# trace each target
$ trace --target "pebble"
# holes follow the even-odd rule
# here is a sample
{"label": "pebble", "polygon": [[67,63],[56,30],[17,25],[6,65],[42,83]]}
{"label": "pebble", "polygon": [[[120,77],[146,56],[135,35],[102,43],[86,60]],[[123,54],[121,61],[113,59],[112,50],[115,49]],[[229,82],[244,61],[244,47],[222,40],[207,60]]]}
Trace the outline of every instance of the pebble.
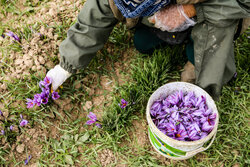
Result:
{"label": "pebble", "polygon": [[40,55],[38,59],[40,63],[41,64],[45,64],[45,59],[41,56]]}
{"label": "pebble", "polygon": [[25,145],[24,144],[20,144],[22,145],[18,145],[16,148],[16,151],[19,153],[23,153]]}

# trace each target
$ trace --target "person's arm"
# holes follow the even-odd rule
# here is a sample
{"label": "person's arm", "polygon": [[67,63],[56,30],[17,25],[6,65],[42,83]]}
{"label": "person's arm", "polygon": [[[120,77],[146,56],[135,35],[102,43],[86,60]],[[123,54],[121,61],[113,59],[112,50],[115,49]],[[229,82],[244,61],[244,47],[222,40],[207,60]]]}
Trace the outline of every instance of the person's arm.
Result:
{"label": "person's arm", "polygon": [[59,49],[60,55],[60,65],[58,65],[54,68],[50,70],[47,74],[52,80],[53,90],[56,90],[71,74],[76,72],[76,70],[81,68],[85,68],[96,54],[98,50],[102,48],[106,42],[111,32],[118,21],[114,16],[107,0],[88,0],[84,5],[82,9],[77,18],[77,22],[68,30],[67,37],[60,45]]}
{"label": "person's arm", "polygon": [[77,23],[75,24],[68,30],[67,37],[61,44],[59,48],[60,53],[61,57],[60,62],[60,66],[69,72],[74,73],[78,69],[86,67],[94,56],[95,56],[96,52],[102,48],[106,42],[110,34],[117,22],[109,6],[108,0],[88,0],[79,14],[77,19]]}

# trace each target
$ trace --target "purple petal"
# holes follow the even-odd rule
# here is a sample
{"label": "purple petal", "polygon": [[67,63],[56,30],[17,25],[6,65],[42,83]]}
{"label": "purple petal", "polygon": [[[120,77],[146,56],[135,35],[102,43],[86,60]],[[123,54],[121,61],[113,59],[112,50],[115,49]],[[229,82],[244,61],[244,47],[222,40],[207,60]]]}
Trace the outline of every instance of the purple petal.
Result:
{"label": "purple petal", "polygon": [[23,119],[20,123],[21,128],[22,127],[28,124],[28,121]]}
{"label": "purple petal", "polygon": [[89,120],[85,123],[88,125],[90,125],[96,122],[95,120]]}
{"label": "purple petal", "polygon": [[212,131],[213,127],[213,125],[210,125],[208,121],[202,124],[202,130],[208,132]]}
{"label": "purple petal", "polygon": [[90,113],[86,116],[92,120],[97,121],[97,117],[96,116],[93,112],[88,112]]}
{"label": "purple petal", "polygon": [[195,110],[191,115],[196,116],[202,116],[203,114],[204,113],[202,109],[197,109],[199,110]]}
{"label": "purple petal", "polygon": [[128,102],[126,100],[122,99],[121,100],[121,104],[119,106],[123,109],[127,106]]}
{"label": "purple petal", "polygon": [[206,116],[210,115],[211,113],[212,115],[212,109],[209,109],[205,111],[204,114]]}
{"label": "purple petal", "polygon": [[46,76],[44,79],[44,82],[46,86],[48,86],[52,83],[52,79]]}
{"label": "purple petal", "polygon": [[98,128],[102,128],[102,125],[98,123],[96,123],[96,125]]}
{"label": "purple petal", "polygon": [[1,135],[5,135],[5,131],[3,130],[1,130]]}
{"label": "purple petal", "polygon": [[24,162],[26,166],[32,157],[31,154]]}
{"label": "purple petal", "polygon": [[201,134],[201,138],[199,139],[201,139],[207,136],[209,134],[205,132],[202,132]]}
{"label": "purple petal", "polygon": [[161,111],[162,107],[162,105],[160,101],[155,101],[153,105],[151,106],[151,110],[153,110],[157,112],[157,113]]}
{"label": "purple petal", "polygon": [[12,131],[14,126],[12,124],[10,127],[10,131]]}
{"label": "purple petal", "polygon": [[0,111],[0,116],[4,117],[4,116],[1,110]]}
{"label": "purple petal", "polygon": [[52,93],[52,99],[54,100],[56,100],[61,97],[60,96],[58,93],[59,92],[54,91]]}
{"label": "purple petal", "polygon": [[27,97],[27,101],[26,105],[27,103],[27,108],[33,108],[35,104],[33,100],[28,98]]}

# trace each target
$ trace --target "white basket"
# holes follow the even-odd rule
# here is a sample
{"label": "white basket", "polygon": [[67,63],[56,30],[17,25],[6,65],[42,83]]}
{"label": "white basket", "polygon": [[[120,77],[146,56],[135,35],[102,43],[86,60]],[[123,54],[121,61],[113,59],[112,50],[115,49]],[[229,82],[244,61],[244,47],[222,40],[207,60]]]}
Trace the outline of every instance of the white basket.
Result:
{"label": "white basket", "polygon": [[[151,143],[157,152],[166,157],[172,159],[178,160],[182,160],[190,158],[198,153],[206,150],[210,147],[213,142],[215,138],[218,126],[219,119],[219,115],[214,101],[208,93],[196,85],[184,82],[173,82],[164,85],[157,89],[151,96],[148,102],[146,110],[146,114],[147,120],[149,127],[149,138]],[[171,94],[182,89],[183,92],[194,92],[197,98],[202,95],[206,98],[206,103],[208,108],[212,109],[213,113],[216,113],[216,118],[214,128],[209,134],[209,135],[199,140],[193,141],[181,141],[173,139],[169,137],[160,131],[153,122],[150,115],[150,109],[153,103],[158,99],[166,97]],[[212,139],[209,144],[206,148],[202,147],[208,140]]]}

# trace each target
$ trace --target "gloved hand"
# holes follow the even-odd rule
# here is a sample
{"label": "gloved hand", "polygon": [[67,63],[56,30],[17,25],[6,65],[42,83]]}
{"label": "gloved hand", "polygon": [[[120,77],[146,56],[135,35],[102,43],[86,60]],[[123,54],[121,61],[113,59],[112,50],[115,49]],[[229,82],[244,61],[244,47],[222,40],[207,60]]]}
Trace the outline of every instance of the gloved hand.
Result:
{"label": "gloved hand", "polygon": [[161,29],[163,31],[174,32],[179,31],[183,31],[187,29],[189,27],[194,25],[195,23],[194,21],[190,19],[192,17],[196,15],[196,11],[193,5],[171,5],[157,12],[152,16],[148,18],[149,22],[155,24],[154,26],[157,28]]}
{"label": "gloved hand", "polygon": [[54,90],[54,91],[58,89],[59,86],[63,84],[64,81],[65,83],[66,79],[68,79],[71,75],[72,74],[62,68],[60,65],[56,65],[53,69],[49,70],[46,76],[50,78],[51,78],[52,82],[52,90]]}

